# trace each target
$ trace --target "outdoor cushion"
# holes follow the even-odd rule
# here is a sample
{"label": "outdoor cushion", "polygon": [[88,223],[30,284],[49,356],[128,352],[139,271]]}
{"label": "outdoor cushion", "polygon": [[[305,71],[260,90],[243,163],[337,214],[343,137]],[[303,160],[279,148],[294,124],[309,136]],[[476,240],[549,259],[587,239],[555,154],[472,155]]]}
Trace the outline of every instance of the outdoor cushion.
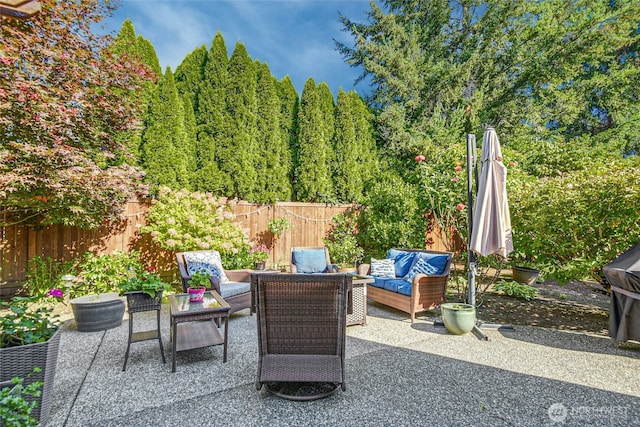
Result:
{"label": "outdoor cushion", "polygon": [[385,259],[379,260],[371,257],[370,272],[371,275],[377,277],[382,277],[395,278],[395,259]]}
{"label": "outdoor cushion", "polygon": [[293,250],[293,261],[299,273],[322,273],[326,271],[327,267],[325,249],[319,249]]}
{"label": "outdoor cushion", "polygon": [[184,252],[183,254],[187,268],[187,272],[190,276],[199,271],[203,271],[208,274],[217,277],[221,283],[225,283],[229,281],[224,271],[219,252],[215,251],[209,251],[205,252]]}
{"label": "outdoor cushion", "polygon": [[421,252],[417,252],[415,257],[414,264],[415,265],[419,259],[423,259],[431,266],[435,267],[436,271],[429,274],[435,275],[439,275],[444,273],[446,267],[449,260],[449,255],[444,255],[436,254]]}
{"label": "outdoor cushion", "polygon": [[220,286],[221,290],[220,293],[223,299],[250,292],[250,283],[244,282],[233,282],[229,281]]}
{"label": "outdoor cushion", "polygon": [[409,271],[414,262],[415,256],[415,252],[411,252],[401,251],[395,249],[391,249],[386,257],[395,259],[395,277],[404,277]]}
{"label": "outdoor cushion", "polygon": [[431,264],[423,258],[418,258],[416,262],[411,269],[404,278],[405,281],[411,283],[416,275],[419,274],[433,275],[438,274],[438,267]]}
{"label": "outdoor cushion", "polygon": [[[384,289],[393,292],[398,292],[399,288],[399,287],[403,287],[408,284],[407,283],[407,282],[400,278],[401,279],[387,279],[384,284]],[[410,293],[410,285],[409,287],[409,295]]]}
{"label": "outdoor cushion", "polygon": [[373,283],[367,284],[373,286],[380,288],[384,288],[384,286],[385,282],[389,279],[381,277],[380,277],[373,277],[374,281]]}

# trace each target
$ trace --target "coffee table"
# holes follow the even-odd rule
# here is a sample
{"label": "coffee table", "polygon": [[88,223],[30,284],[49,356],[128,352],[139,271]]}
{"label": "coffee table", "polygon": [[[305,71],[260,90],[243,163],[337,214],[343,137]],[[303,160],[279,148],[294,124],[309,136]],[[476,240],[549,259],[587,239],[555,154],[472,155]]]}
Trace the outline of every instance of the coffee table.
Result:
{"label": "coffee table", "polygon": [[[170,307],[171,334],[172,348],[172,372],[176,371],[176,352],[181,351],[223,344],[223,362],[227,362],[228,320],[231,306],[215,291],[211,290],[205,292],[202,302],[190,302],[188,294],[169,295]],[[224,319],[224,336],[221,334],[215,320]]]}

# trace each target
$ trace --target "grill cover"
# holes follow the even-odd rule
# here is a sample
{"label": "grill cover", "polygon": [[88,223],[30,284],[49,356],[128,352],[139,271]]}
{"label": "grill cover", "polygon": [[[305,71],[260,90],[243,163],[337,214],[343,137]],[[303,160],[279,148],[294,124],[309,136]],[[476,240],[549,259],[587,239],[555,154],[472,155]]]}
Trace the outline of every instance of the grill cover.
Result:
{"label": "grill cover", "polygon": [[630,249],[616,258],[610,263],[603,267],[603,272],[607,280],[611,285],[611,303],[609,336],[617,341],[623,342],[630,339],[640,341],[640,243],[637,243]]}

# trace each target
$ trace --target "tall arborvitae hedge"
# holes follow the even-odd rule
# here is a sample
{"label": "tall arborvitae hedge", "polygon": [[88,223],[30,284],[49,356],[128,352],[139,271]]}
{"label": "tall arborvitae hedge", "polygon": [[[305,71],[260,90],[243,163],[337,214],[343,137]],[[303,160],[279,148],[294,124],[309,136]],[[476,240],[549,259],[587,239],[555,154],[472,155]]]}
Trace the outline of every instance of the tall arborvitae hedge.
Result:
{"label": "tall arborvitae hedge", "polygon": [[[355,133],[355,148],[356,146],[361,178],[363,183],[363,192],[366,193],[375,182],[377,177],[381,174],[379,162],[379,156],[376,141],[374,123],[375,117],[364,101],[355,91],[349,91],[347,95],[349,101]],[[353,201],[361,201],[359,198]]]}
{"label": "tall arborvitae hedge", "polygon": [[197,146],[198,168],[196,183],[196,189],[203,191],[210,191],[216,194],[222,194],[228,177],[220,173],[219,167],[218,140],[223,136],[224,116],[227,78],[228,56],[226,45],[221,34],[217,33],[214,38],[205,62],[203,78],[200,83],[196,112],[197,132]]}
{"label": "tall arborvitae hedge", "polygon": [[299,128],[297,157],[294,181],[295,198],[300,201],[321,202],[332,202],[334,197],[331,179],[330,159],[333,157],[330,142],[326,140],[324,129],[325,125],[320,95],[313,79],[311,78],[306,81],[302,94],[298,120]]}
{"label": "tall arborvitae hedge", "polygon": [[256,131],[256,77],[255,66],[242,43],[237,43],[229,61],[226,91],[226,106],[224,114],[224,134],[217,141],[219,145],[219,168],[226,178],[224,190],[226,195],[250,201],[254,200],[258,195],[257,180],[257,173],[255,167],[255,158],[257,154]]}
{"label": "tall arborvitae hedge", "polygon": [[340,88],[338,94],[337,101],[335,127],[334,150],[337,159],[333,163],[333,181],[334,187],[338,201],[343,202],[354,202],[362,199],[363,187],[362,171],[360,165],[360,151],[356,141],[354,115],[348,95]]}
{"label": "tall arborvitae hedge", "polygon": [[186,155],[184,151],[186,136],[184,125],[184,116],[182,103],[178,97],[171,70],[168,66],[163,77],[159,82],[150,106],[146,128],[142,136],[141,158],[143,166],[147,174],[145,180],[155,192],[159,186],[165,185],[175,189],[182,188],[190,188],[186,164]]}
{"label": "tall arborvitae hedge", "polygon": [[205,44],[198,48],[188,54],[174,72],[174,79],[178,93],[182,96],[187,95],[195,111],[197,104],[200,87],[204,78],[204,71],[207,58],[207,50]]}
{"label": "tall arborvitae hedge", "polygon": [[295,159],[297,158],[298,136],[298,124],[299,98],[298,94],[293,85],[289,76],[285,76],[277,85],[280,102],[280,117],[281,138],[287,145],[289,153],[288,154],[290,163],[288,169],[289,196],[286,200],[290,200],[292,192],[293,174],[295,166]]}

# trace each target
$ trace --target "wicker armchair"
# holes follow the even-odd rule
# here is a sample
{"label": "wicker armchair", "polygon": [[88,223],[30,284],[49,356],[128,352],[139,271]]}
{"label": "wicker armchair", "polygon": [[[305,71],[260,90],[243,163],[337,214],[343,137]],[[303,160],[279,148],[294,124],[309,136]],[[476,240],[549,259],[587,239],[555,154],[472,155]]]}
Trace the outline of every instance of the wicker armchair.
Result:
{"label": "wicker armchair", "polygon": [[[246,269],[240,270],[228,270],[223,269],[230,282],[220,283],[217,277],[210,275],[211,289],[215,289],[231,307],[230,314],[251,307],[251,292],[250,288],[251,270]],[[181,277],[183,292],[187,293],[188,282],[191,277],[189,273],[183,252],[178,252],[176,255],[177,262]],[[214,252],[212,251],[191,251],[194,252]],[[253,310],[250,310],[251,315]]]}
{"label": "wicker armchair", "polygon": [[[268,391],[278,396],[293,400],[312,400],[332,395],[339,387],[346,391],[344,371],[347,299],[352,277],[344,274],[254,274],[252,278],[254,285],[254,295],[257,311],[259,355],[256,387],[259,391],[264,384]],[[313,393],[299,394],[300,388],[310,389]]]}

